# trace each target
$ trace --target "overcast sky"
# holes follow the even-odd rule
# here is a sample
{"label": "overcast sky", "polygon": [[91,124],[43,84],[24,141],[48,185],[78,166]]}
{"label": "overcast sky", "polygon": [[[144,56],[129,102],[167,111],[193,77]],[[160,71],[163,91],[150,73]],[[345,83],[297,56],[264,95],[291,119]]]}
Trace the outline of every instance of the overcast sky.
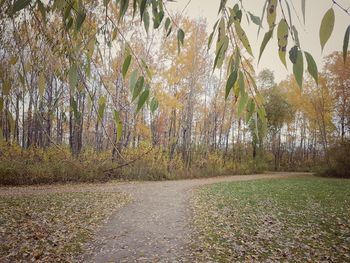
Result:
{"label": "overcast sky", "polygon": [[[296,11],[301,21],[299,22],[291,5],[291,10],[293,18],[293,22],[298,30],[302,49],[311,53],[319,66],[320,71],[322,67],[322,56],[326,55],[334,51],[341,51],[342,49],[345,30],[350,23],[350,17],[336,6],[334,6],[335,14],[335,25],[333,33],[330,40],[326,45],[322,55],[319,40],[319,29],[323,15],[332,5],[332,0],[306,0],[306,26],[302,23],[301,0],[288,0],[293,3]],[[243,26],[246,31],[254,53],[255,59],[255,65],[259,72],[262,68],[269,68],[275,72],[276,82],[285,78],[287,74],[291,73],[291,64],[288,65],[289,70],[285,69],[278,56],[277,36],[275,31],[274,37],[269,43],[258,66],[257,65],[257,58],[263,36],[267,29],[266,18],[264,18],[264,30],[263,28],[257,40],[257,26],[254,24],[248,24],[246,19],[242,19]],[[216,22],[220,0],[191,0],[184,13],[184,14],[194,18],[202,17],[207,19],[209,31]],[[260,17],[262,8],[264,4],[265,0],[243,0],[243,4],[246,10]],[[177,0],[177,3],[169,3],[168,7],[175,12],[181,12],[190,0]],[[337,2],[346,8],[350,8],[350,0],[337,0]],[[229,0],[227,6],[231,8],[236,1]],[[289,37],[288,51],[292,46],[292,41]],[[277,17],[277,23],[282,17]],[[280,9],[277,13],[280,14]]]}

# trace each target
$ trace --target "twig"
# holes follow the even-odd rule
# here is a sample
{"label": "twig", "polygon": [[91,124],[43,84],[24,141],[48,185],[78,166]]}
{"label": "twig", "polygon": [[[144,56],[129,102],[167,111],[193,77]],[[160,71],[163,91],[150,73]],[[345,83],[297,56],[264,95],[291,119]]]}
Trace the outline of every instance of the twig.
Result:
{"label": "twig", "polygon": [[116,167],[110,168],[103,171],[105,173],[109,173],[124,167],[132,164],[141,159],[146,155],[151,152],[154,148],[153,145],[149,150],[141,154],[136,158],[128,162],[122,164]]}
{"label": "twig", "polygon": [[350,16],[350,7],[346,8],[348,9],[345,8],[336,1],[335,0],[331,0],[334,6],[335,5],[337,6],[349,16]]}

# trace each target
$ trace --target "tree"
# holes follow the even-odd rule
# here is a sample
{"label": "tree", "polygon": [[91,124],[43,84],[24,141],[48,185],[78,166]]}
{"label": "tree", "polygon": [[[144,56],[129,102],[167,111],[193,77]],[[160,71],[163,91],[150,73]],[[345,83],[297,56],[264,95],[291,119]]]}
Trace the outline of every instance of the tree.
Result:
{"label": "tree", "polygon": [[[328,68],[325,74],[327,81],[326,85],[310,53],[302,50],[293,17],[288,11],[290,0],[282,1],[268,0],[260,6],[263,14],[259,17],[245,9],[245,1],[238,1],[230,5],[218,0],[219,17],[210,36],[206,35],[206,22],[201,19],[194,21],[179,14],[171,14],[167,8],[168,1],[155,0],[113,1],[70,0],[32,1],[16,0],[12,1],[1,1],[0,21],[1,25],[0,55],[3,62],[0,66],[0,83],[1,87],[0,110],[1,133],[6,142],[20,144],[23,148],[34,147],[46,148],[52,146],[59,148],[68,145],[74,158],[79,158],[89,146],[100,154],[107,150],[111,153],[111,159],[117,167],[129,164],[123,155],[133,150],[137,153],[145,144],[151,149],[159,149],[169,165],[178,161],[189,170],[192,166],[203,167],[210,157],[229,167],[255,159],[259,151],[272,148],[275,156],[275,167],[280,166],[285,156],[292,160],[296,144],[300,141],[300,150],[308,156],[311,151],[320,157],[333,141],[332,118],[333,105],[330,98],[336,97],[340,106],[337,118],[341,137],[345,136],[348,128],[347,95],[345,87],[336,77],[338,69]],[[282,65],[290,63],[293,69],[294,77],[276,87],[272,71],[264,70],[256,77],[253,64],[255,55],[259,60],[275,33]],[[243,23],[246,19],[257,27],[257,31],[267,30],[259,52],[252,50]],[[339,7],[335,1],[321,22],[321,45],[323,48],[332,33],[333,13]],[[347,33],[343,45],[347,52],[347,46]],[[304,69],[308,70],[311,77],[306,77]],[[293,116],[294,109],[301,118]],[[272,140],[264,140],[266,133]],[[286,58],[289,50],[289,63]]]}
{"label": "tree", "polygon": [[[342,141],[344,140],[347,131],[350,132],[350,69],[348,66],[344,65],[343,56],[340,52],[335,52],[325,58],[325,64],[324,73],[326,80],[326,84],[329,88],[332,96],[335,102],[336,122],[339,123],[340,129],[339,133]],[[349,62],[350,54],[348,53],[347,57]]]}
{"label": "tree", "polygon": [[274,166],[275,170],[279,169],[282,156],[281,139],[281,131],[284,125],[292,121],[294,113],[294,109],[288,102],[286,98],[286,94],[282,91],[281,86],[274,86],[269,89],[265,91],[265,98],[266,102],[265,105],[268,122],[268,127],[269,133],[271,137],[272,146],[272,150],[274,157]]}
{"label": "tree", "polygon": [[[241,23],[244,16],[259,27],[258,34],[266,17],[268,29],[261,45],[259,55],[260,59],[266,46],[271,39],[275,30],[277,30],[277,37],[281,62],[285,65],[289,34],[295,44],[290,48],[289,57],[293,67],[293,72],[300,87],[302,87],[304,63],[303,56],[305,55],[308,70],[317,83],[318,76],[317,66],[311,54],[301,49],[296,26],[293,22],[288,1],[283,4],[276,0],[266,0],[262,8],[261,18],[244,9],[244,1],[240,1],[231,8],[226,6],[228,0],[222,0],[218,2],[220,17],[217,21],[209,38],[208,47],[210,47],[216,34],[217,36],[215,51],[216,57],[214,61],[214,68],[220,69],[226,56],[230,57],[231,63],[227,75],[226,93],[228,94],[234,85],[240,72],[244,73],[242,77],[253,84],[237,95],[243,97],[248,94],[253,97],[257,96],[254,80],[249,74],[248,68],[252,67],[249,60],[254,55]],[[47,16],[52,14],[63,18],[62,28],[69,32],[76,32],[73,36],[77,36],[86,23],[92,23],[93,10],[100,8],[105,9],[105,25],[100,26],[104,29],[109,21],[113,24],[111,30],[104,30],[105,39],[111,35],[120,34],[120,24],[123,20],[127,20],[131,13],[133,20],[138,12],[146,31],[149,31],[151,18],[149,13],[151,12],[153,28],[158,29],[163,23],[168,36],[172,32],[174,27],[177,28],[176,34],[178,50],[179,52],[184,43],[185,33],[167,11],[165,0],[135,0],[131,3],[127,0],[118,0],[115,5],[110,1],[104,1],[102,6],[98,3],[93,4],[89,1],[81,1],[75,0],[71,2],[57,0],[44,4],[40,1],[35,2],[23,0],[17,0],[13,3],[2,0],[2,9],[6,10],[5,15],[11,19],[21,13],[23,9],[28,10],[33,19],[39,19],[34,15],[34,11],[41,12],[41,23],[44,24]],[[330,1],[331,6],[322,19],[320,29],[320,43],[323,50],[332,33],[335,19],[333,4],[342,11],[349,12],[336,1]],[[114,22],[107,11],[116,7],[118,11],[118,23]],[[350,29],[346,29],[343,52],[347,52]],[[253,100],[257,113],[262,106],[259,100]],[[227,55],[230,44],[234,51],[232,55]],[[302,13],[305,21],[305,1],[303,1]],[[141,71],[143,69],[142,63],[138,63]],[[74,55],[70,49],[70,55],[74,60]],[[126,36],[121,34],[122,39],[126,41]],[[259,118],[265,118],[261,112]],[[281,20],[277,23],[279,16]],[[240,45],[244,46],[241,50]]]}

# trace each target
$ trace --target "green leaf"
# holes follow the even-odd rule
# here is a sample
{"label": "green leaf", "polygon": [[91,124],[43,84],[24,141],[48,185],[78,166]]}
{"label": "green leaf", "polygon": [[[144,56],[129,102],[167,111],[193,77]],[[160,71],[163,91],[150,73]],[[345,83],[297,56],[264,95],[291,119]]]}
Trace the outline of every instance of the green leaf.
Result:
{"label": "green leaf", "polygon": [[226,52],[228,48],[229,40],[228,36],[224,36],[226,37],[222,40],[221,46],[218,51],[217,50],[216,57],[214,62],[214,66],[213,70],[215,70],[215,67],[220,68],[222,67],[225,57]]}
{"label": "green leaf", "polygon": [[69,70],[68,75],[69,84],[71,88],[72,89],[73,89],[77,86],[78,82],[78,71],[77,66],[76,64],[72,64]]}
{"label": "green leaf", "polygon": [[313,58],[311,54],[305,51],[304,53],[307,61],[308,67],[308,71],[310,74],[314,79],[317,85],[318,85],[318,72],[317,65]]}
{"label": "green leaf", "polygon": [[237,79],[237,70],[234,70],[230,75],[227,81],[226,86],[225,99],[227,99],[229,95],[231,90],[234,86],[235,83]]}
{"label": "green leaf", "polygon": [[138,102],[136,113],[138,113],[145,103],[149,96],[149,90],[147,87],[147,90],[146,88],[140,96]]}
{"label": "green leaf", "polygon": [[210,49],[211,45],[211,44],[213,41],[213,39],[215,32],[220,20],[217,20],[214,25],[213,27],[213,31],[211,33],[209,37],[208,44],[208,50]]}
{"label": "green leaf", "polygon": [[134,70],[131,74],[130,76],[129,85],[130,90],[133,94],[133,91],[135,87],[137,80],[138,74],[138,70]]}
{"label": "green leaf", "polygon": [[156,29],[159,27],[164,17],[164,13],[163,11],[159,11],[154,17],[153,15],[153,28]]}
{"label": "green leaf", "polygon": [[267,7],[267,20],[270,30],[275,26],[276,17],[277,3],[278,3],[277,0],[269,0],[269,3]]}
{"label": "green leaf", "polygon": [[165,30],[167,33],[171,24],[171,21],[169,17],[168,17],[165,22]]}
{"label": "green leaf", "polygon": [[244,76],[241,70],[239,73],[239,75],[238,84],[240,92],[240,94],[244,94],[245,92],[245,85]]}
{"label": "green leaf", "polygon": [[224,9],[226,4],[227,0],[220,0],[220,6],[218,12],[219,13]]}
{"label": "green leaf", "polygon": [[257,95],[259,92],[256,82],[255,78],[253,78],[253,76],[248,72],[247,72],[252,85],[253,85],[254,90]]}
{"label": "green leaf", "polygon": [[45,76],[43,71],[41,71],[38,77],[38,86],[39,96],[42,97],[43,97],[45,89]]}
{"label": "green leaf", "polygon": [[289,21],[289,25],[292,26],[293,25],[292,20],[291,12],[290,8],[289,3],[288,1],[285,1],[287,8]]}
{"label": "green leaf", "polygon": [[290,61],[294,64],[296,63],[298,52],[298,46],[294,46],[294,47],[290,49],[289,54]]}
{"label": "green leaf", "polygon": [[123,63],[122,70],[122,75],[125,80],[125,77],[128,71],[131,61],[132,57],[131,54],[128,54],[125,59]]}
{"label": "green leaf", "polygon": [[46,21],[46,9],[43,4],[40,0],[37,1],[39,12],[40,10],[41,15],[44,21],[45,19]]}
{"label": "green leaf", "polygon": [[234,67],[234,68],[238,70],[239,66],[241,62],[241,57],[240,50],[238,46],[236,46],[235,52]]}
{"label": "green leaf", "polygon": [[235,20],[234,24],[235,26],[236,33],[237,33],[240,40],[247,51],[252,57],[253,55],[252,51],[249,41],[245,32],[241,26],[239,22],[240,21]]}
{"label": "green leaf", "polygon": [[286,62],[286,50],[288,42],[288,25],[285,19],[281,19],[281,20],[279,23],[277,31],[278,38],[279,56],[282,63],[287,67]]}
{"label": "green leaf", "polygon": [[142,58],[141,61],[145,70],[147,74],[147,76],[151,81],[152,77],[153,77],[148,65],[146,63]]}
{"label": "green leaf", "polygon": [[75,27],[76,25],[76,31],[79,31],[80,30],[83,23],[86,17],[86,13],[84,12],[83,8],[80,8],[78,12],[77,13],[76,22]]}
{"label": "green leaf", "polygon": [[225,74],[230,75],[231,73],[234,69],[234,55],[232,54],[229,59],[227,66],[227,73]]}
{"label": "green leaf", "polygon": [[143,18],[144,26],[147,33],[148,35],[150,22],[150,17],[148,12],[147,9],[144,13]]}
{"label": "green leaf", "polygon": [[140,76],[137,81],[135,87],[133,91],[132,97],[132,101],[134,101],[138,96],[141,92],[143,88],[144,84],[144,77],[142,76]]}
{"label": "green leaf", "polygon": [[304,67],[303,64],[303,55],[301,51],[298,51],[297,53],[297,57],[296,62],[297,63],[293,64],[293,73],[298,84],[300,88],[302,88],[303,78]]}
{"label": "green leaf", "polygon": [[[71,12],[73,5],[73,3],[67,3],[69,4],[65,4],[67,5],[62,7],[64,11],[63,20],[66,21],[68,19],[72,19],[71,16]],[[57,0],[56,2],[58,2]]]}
{"label": "green leaf", "polygon": [[119,22],[121,21],[121,20],[124,16],[127,10],[129,4],[129,0],[120,0],[120,7]]}
{"label": "green leaf", "polygon": [[133,17],[134,19],[137,9],[138,0],[133,0]]}
{"label": "green leaf", "polygon": [[335,20],[335,16],[333,8],[330,8],[325,14],[322,20],[319,33],[321,48],[323,52],[323,50],[325,45],[329,39],[333,31],[334,27]]}
{"label": "green leaf", "polygon": [[253,99],[249,98],[247,105],[247,111],[246,118],[246,122],[249,122],[254,112],[255,108],[255,104]]}
{"label": "green leaf", "polygon": [[230,15],[227,27],[228,27],[233,23],[236,21],[240,23],[242,19],[242,12],[239,8],[238,4],[234,4],[236,5],[231,9],[230,10]]}
{"label": "green leaf", "polygon": [[246,105],[249,97],[248,97],[247,93],[244,92],[243,95],[242,93],[239,99],[239,103],[237,111],[237,115],[240,116],[241,116],[242,113],[244,108],[245,108]]}
{"label": "green leaf", "polygon": [[150,104],[150,109],[152,114],[156,111],[159,105],[159,104],[156,98],[154,97],[153,97]]}
{"label": "green leaf", "polygon": [[100,122],[103,118],[104,113],[106,104],[106,98],[103,96],[99,98],[98,105],[99,105],[98,112],[98,120],[100,120]]}
{"label": "green leaf", "polygon": [[[262,21],[265,14],[266,8],[269,1],[270,0],[265,0],[265,3],[263,7],[262,12],[260,19],[260,21]],[[259,27],[258,29],[257,36],[258,38],[261,28],[263,27]]]}
{"label": "green leaf", "polygon": [[141,20],[143,20],[143,16],[145,11],[147,0],[142,0],[140,6],[140,14]]}
{"label": "green leaf", "polygon": [[350,25],[349,25],[346,30],[343,43],[343,55],[344,65],[346,62],[347,55],[349,42],[350,32]]}
{"label": "green leaf", "polygon": [[225,24],[225,20],[222,18],[220,21],[218,29],[218,35],[216,47],[216,50],[218,50],[221,45],[223,40],[226,35]]}
{"label": "green leaf", "polygon": [[250,12],[248,12],[251,20],[252,22],[260,27],[262,27],[262,23],[261,19],[257,16],[254,15]]}
{"label": "green leaf", "polygon": [[73,25],[73,18],[71,17],[69,17],[68,22],[67,21],[66,26],[67,30],[71,28]]}
{"label": "green leaf", "polygon": [[306,4],[306,0],[301,0],[302,11],[304,24],[305,24],[305,16]]}
{"label": "green leaf", "polygon": [[63,10],[67,4],[65,1],[60,1],[56,0],[54,1],[53,2],[53,10],[58,11],[63,11]]}
{"label": "green leaf", "polygon": [[212,43],[212,42],[214,34],[214,32],[212,32],[209,37],[208,42],[208,49],[209,51]]}
{"label": "green leaf", "polygon": [[172,31],[172,26],[171,25],[166,35],[167,38],[171,33]]}
{"label": "green leaf", "polygon": [[262,125],[262,131],[264,134],[267,129],[267,117],[266,112],[264,108],[265,107],[259,107],[257,110],[258,116],[261,121]]}
{"label": "green leaf", "polygon": [[293,24],[292,29],[292,30],[294,37],[295,43],[299,48],[300,46],[299,35],[297,30],[295,26]]}
{"label": "green leaf", "polygon": [[120,115],[118,111],[114,110],[113,113],[115,123],[117,132],[117,139],[116,137],[117,142],[119,142],[122,135],[123,125],[122,127],[122,122],[120,118]]}
{"label": "green leaf", "polygon": [[185,34],[184,32],[180,27],[177,32],[178,49],[178,53],[180,53],[181,44],[183,47]]}
{"label": "green leaf", "polygon": [[260,52],[258,62],[259,62],[263,53],[264,49],[265,49],[267,44],[270,40],[273,34],[273,29],[271,29],[271,30],[266,33],[265,33],[262,43],[260,47]]}
{"label": "green leaf", "polygon": [[31,0],[16,0],[13,5],[11,11],[11,15],[12,15],[28,6],[30,4]]}
{"label": "green leaf", "polygon": [[214,62],[213,71],[214,71],[218,63],[218,62],[220,55],[221,49],[223,48],[222,44],[220,48],[218,51],[217,53],[216,51],[216,56]]}

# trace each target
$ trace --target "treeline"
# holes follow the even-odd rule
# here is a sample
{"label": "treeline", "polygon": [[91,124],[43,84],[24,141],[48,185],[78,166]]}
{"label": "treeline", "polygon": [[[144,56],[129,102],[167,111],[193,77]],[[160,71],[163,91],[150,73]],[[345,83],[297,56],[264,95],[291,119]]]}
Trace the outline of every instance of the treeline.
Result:
{"label": "treeline", "polygon": [[[261,86],[270,87],[265,92],[266,104],[265,104],[268,120],[268,129],[267,140],[270,142],[267,147],[274,156],[274,169],[281,169],[295,170],[308,167],[318,172],[336,176],[338,170],[350,171],[346,155],[339,159],[339,153],[349,147],[350,119],[349,87],[350,69],[344,64],[342,53],[334,52],[325,58],[323,70],[320,74],[318,85],[310,79],[306,79],[303,88],[300,89],[292,76],[276,85],[272,81],[272,72],[266,71],[261,72],[260,77],[269,81]],[[340,172],[339,176],[349,176],[348,172]]]}
{"label": "treeline", "polygon": [[[349,69],[340,64],[341,54],[336,52],[327,58],[325,70],[317,87],[313,81],[307,81],[302,91],[291,77],[277,85],[274,81],[272,72],[265,70],[256,77],[261,94],[255,98],[264,102],[268,123],[263,123],[254,113],[252,98],[238,99],[233,91],[225,100],[226,69],[231,62],[225,60],[223,69],[212,74],[213,55],[207,49],[207,28],[205,20],[193,20],[179,16],[173,17],[186,33],[186,40],[179,54],[177,36],[165,37],[169,32],[165,29],[161,36],[150,28],[148,34],[134,21],[127,19],[116,27],[119,11],[113,8],[107,19],[99,19],[100,10],[93,1],[89,7],[93,10],[77,34],[63,28],[54,15],[43,24],[35,16],[41,17],[40,9],[33,13],[25,11],[18,17],[9,19],[1,12],[0,67],[0,81],[1,87],[0,110],[1,147],[0,152],[0,182],[7,184],[49,183],[59,181],[87,181],[113,178],[136,179],[156,179],[183,178],[229,174],[258,172],[269,169],[309,170],[318,165],[330,163],[331,149],[337,141],[345,141],[349,134]],[[127,61],[131,52],[136,59]],[[251,68],[251,76],[256,75]],[[246,79],[244,85],[250,85]]]}

